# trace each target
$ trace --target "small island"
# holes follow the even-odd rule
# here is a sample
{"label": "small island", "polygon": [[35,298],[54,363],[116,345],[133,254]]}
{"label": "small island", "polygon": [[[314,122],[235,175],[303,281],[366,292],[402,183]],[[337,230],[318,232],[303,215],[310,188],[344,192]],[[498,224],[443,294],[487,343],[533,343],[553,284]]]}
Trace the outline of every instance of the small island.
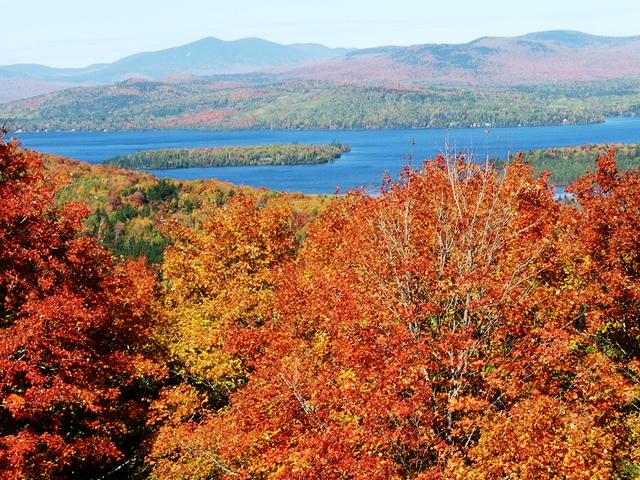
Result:
{"label": "small island", "polygon": [[316,164],[333,162],[343,153],[351,151],[350,146],[334,140],[331,144],[324,145],[292,144],[275,144],[255,146],[241,146],[168,149],[141,151],[128,155],[118,156],[107,160],[103,163],[134,170],[149,169],[167,169],[205,167],[243,166],[275,165]]}

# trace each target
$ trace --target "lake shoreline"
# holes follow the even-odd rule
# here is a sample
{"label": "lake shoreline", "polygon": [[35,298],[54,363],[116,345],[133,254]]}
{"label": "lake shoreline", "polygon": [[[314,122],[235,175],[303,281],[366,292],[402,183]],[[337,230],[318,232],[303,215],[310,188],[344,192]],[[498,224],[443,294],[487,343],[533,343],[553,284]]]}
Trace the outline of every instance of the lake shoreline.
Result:
{"label": "lake shoreline", "polygon": [[281,143],[325,144],[336,140],[351,146],[352,152],[343,154],[338,161],[324,164],[304,165],[276,165],[244,167],[206,167],[166,170],[147,170],[157,176],[185,180],[215,178],[235,184],[281,191],[299,192],[313,194],[334,194],[338,187],[343,192],[357,188],[376,191],[380,188],[384,173],[395,177],[405,164],[421,165],[423,159],[431,159],[440,154],[463,153],[479,159],[488,159],[493,156],[505,159],[519,151],[538,150],[547,148],[591,144],[640,143],[640,117],[613,117],[602,123],[582,125],[449,129],[374,130],[279,130],[225,131],[163,130],[135,132],[13,132],[25,148],[94,163],[100,163],[108,158],[152,149],[263,145]]}

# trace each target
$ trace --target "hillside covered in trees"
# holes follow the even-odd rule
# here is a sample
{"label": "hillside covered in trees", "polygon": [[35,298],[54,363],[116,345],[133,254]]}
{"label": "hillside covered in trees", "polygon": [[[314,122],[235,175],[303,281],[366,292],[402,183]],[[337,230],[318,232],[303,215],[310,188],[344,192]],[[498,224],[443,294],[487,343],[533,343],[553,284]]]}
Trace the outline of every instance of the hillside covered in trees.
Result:
{"label": "hillside covered in trees", "polygon": [[[575,201],[556,203],[548,183],[519,158],[499,170],[458,155],[442,156],[405,170],[397,183],[387,179],[378,197],[355,191],[339,197],[307,197],[236,188],[215,181],[178,182],[102,165],[92,166],[23,150],[10,141],[0,144],[0,468],[3,478],[262,479],[632,479],[640,476],[640,311],[640,171],[619,172],[613,149],[597,158],[594,169],[567,188]],[[150,221],[162,227],[167,244],[156,272],[126,255],[115,257],[90,228],[109,224],[127,204],[137,211],[148,208]]]}
{"label": "hillside covered in trees", "polygon": [[[200,229],[210,209],[224,204],[237,193],[258,198],[262,202],[278,197],[278,192],[247,187],[240,187],[212,179],[208,180],[178,181],[123,169],[107,165],[89,164],[51,155],[44,155],[43,160],[46,173],[57,179],[58,186],[57,197],[59,203],[86,202],[88,214],[83,223],[85,233],[96,238],[117,257],[145,257],[150,265],[161,265],[165,247],[172,241],[163,230],[167,218],[179,218],[184,224]],[[640,165],[640,157],[637,153],[638,145],[584,145],[584,146],[525,152],[523,157],[538,174],[548,169],[552,184],[566,185],[593,169],[598,156],[614,148],[622,171],[636,170]],[[292,204],[294,220],[299,228],[318,217],[331,202],[332,197],[327,195],[311,196],[289,192],[288,197]],[[495,162],[496,168],[501,168],[503,162]]]}
{"label": "hillside covered in trees", "polygon": [[[213,209],[225,204],[228,200],[237,194],[254,197],[260,202],[265,202],[278,196],[278,192],[242,186],[237,186],[214,179],[206,180],[182,181],[157,178],[153,175],[119,168],[111,165],[89,164],[51,155],[43,155],[43,166],[45,174],[56,179],[57,190],[56,197],[58,204],[81,202],[87,207],[87,214],[83,222],[84,233],[95,238],[116,257],[144,257],[149,265],[161,265],[164,251],[171,239],[163,229],[166,219],[173,218],[188,226],[199,229]],[[326,195],[306,196],[299,193],[289,193],[288,198],[291,205],[294,222],[301,227],[319,215],[327,206],[331,197]]]}
{"label": "hillside covered in trees", "polygon": [[503,88],[475,87],[381,86],[365,84],[348,84],[332,81],[289,81],[276,83],[227,81],[200,79],[176,82],[133,80],[107,86],[76,88],[19,101],[0,105],[0,117],[15,130],[64,130],[112,131],[118,130],[195,129],[205,130],[292,129],[395,129],[577,124],[600,122],[610,116],[634,116],[640,111],[640,81],[632,78],[607,81]]}
{"label": "hillside covered in trees", "polygon": [[614,150],[617,165],[620,170],[626,172],[638,169],[640,165],[640,144],[599,145],[593,144],[574,147],[565,147],[523,152],[524,157],[536,172],[540,173],[547,169],[550,173],[550,180],[557,185],[568,185],[586,173],[595,171],[596,159],[610,150]]}

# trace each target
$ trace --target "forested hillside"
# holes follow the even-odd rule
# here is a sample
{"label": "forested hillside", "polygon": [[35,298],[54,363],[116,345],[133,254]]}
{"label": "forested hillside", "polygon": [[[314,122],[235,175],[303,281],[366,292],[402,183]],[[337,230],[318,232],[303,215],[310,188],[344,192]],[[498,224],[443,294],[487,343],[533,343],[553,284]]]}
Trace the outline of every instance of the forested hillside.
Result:
{"label": "forested hillside", "polygon": [[407,84],[419,84],[473,87],[539,86],[559,83],[588,82],[609,79],[633,78],[640,74],[640,37],[610,37],[591,35],[575,31],[554,30],[513,37],[482,37],[467,43],[435,44],[422,44],[407,46],[385,46],[356,50],[343,57],[327,62],[306,64],[288,69],[281,73],[282,78],[337,80],[342,79],[352,83]]}
{"label": "forested hillside", "polygon": [[618,145],[583,145],[575,147],[566,147],[524,152],[524,159],[533,167],[534,171],[540,173],[545,170],[549,170],[551,181],[558,185],[568,185],[586,173],[595,171],[596,159],[600,156],[611,150],[615,151],[616,161],[619,169],[626,172],[636,170],[640,167],[640,144],[622,144]]}
{"label": "forested hillside", "polygon": [[610,116],[635,115],[640,111],[640,81],[632,79],[585,83],[574,83],[539,87],[497,88],[449,88],[414,86],[394,87],[337,83],[321,81],[295,81],[271,84],[242,84],[217,81],[197,80],[179,82],[129,81],[109,86],[71,89],[21,101],[0,105],[0,116],[14,130],[109,130],[191,129],[214,130],[280,129],[370,129],[433,128],[571,124],[599,122]]}
{"label": "forested hillside", "polygon": [[[61,205],[71,202],[86,202],[88,214],[84,221],[85,233],[96,238],[117,257],[145,257],[150,265],[161,265],[165,247],[172,241],[164,231],[164,222],[169,218],[178,218],[186,225],[200,229],[211,208],[222,205],[239,192],[266,201],[277,196],[276,192],[236,186],[215,180],[176,181],[106,165],[92,165],[50,155],[43,155],[45,172],[57,179],[59,186],[56,198]],[[640,165],[639,145],[584,145],[584,146],[524,152],[524,158],[538,174],[548,169],[551,182],[558,185],[567,185],[594,168],[597,157],[614,148],[622,171],[636,170]],[[313,196],[290,193],[288,197],[292,205],[294,219],[297,226],[301,227],[321,214],[330,203],[331,197],[325,195]],[[137,168],[143,168],[140,164],[131,166]]]}
{"label": "forested hillside", "polygon": [[[199,230],[213,209],[224,204],[237,193],[255,198],[262,203],[278,196],[277,192],[233,185],[213,179],[207,180],[183,181],[160,179],[148,174],[105,165],[93,165],[50,155],[43,155],[43,163],[46,174],[56,179],[58,187],[56,198],[58,203],[84,202],[87,208],[87,215],[83,222],[85,234],[94,238],[117,257],[146,258],[148,265],[161,265],[165,248],[171,241],[171,237],[164,231],[165,223],[169,218],[177,219],[185,225]],[[301,228],[321,213],[329,203],[329,195],[309,196],[291,192],[288,196],[295,224]]]}
{"label": "forested hillside", "polygon": [[[640,475],[640,227],[640,171],[619,172],[613,149],[597,157],[593,171],[567,187],[574,201],[557,203],[545,177],[538,177],[520,157],[499,169],[450,153],[405,170],[396,184],[388,178],[377,197],[357,191],[332,199],[235,188],[215,181],[178,182],[102,165],[91,166],[59,158],[42,156],[8,142],[0,143],[0,447],[0,471],[5,479],[355,479],[635,479]],[[154,228],[161,228],[167,245],[156,271],[99,245],[102,237],[91,229],[119,218],[127,232],[126,213],[146,209]]]}

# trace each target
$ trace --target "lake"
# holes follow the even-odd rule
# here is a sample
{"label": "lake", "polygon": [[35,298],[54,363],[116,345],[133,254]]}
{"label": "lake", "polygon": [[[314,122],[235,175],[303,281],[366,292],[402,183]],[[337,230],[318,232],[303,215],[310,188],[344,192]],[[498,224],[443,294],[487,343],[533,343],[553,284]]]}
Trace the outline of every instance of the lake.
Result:
{"label": "lake", "polygon": [[351,145],[352,150],[333,163],[314,165],[298,165],[202,168],[149,171],[158,176],[184,180],[212,178],[229,181],[237,185],[260,186],[279,191],[294,191],[317,194],[323,193],[332,194],[339,187],[342,192],[361,186],[373,192],[379,188],[383,174],[387,173],[395,176],[412,156],[414,165],[420,165],[422,160],[432,158],[444,150],[469,153],[475,157],[486,158],[491,155],[505,158],[510,154],[520,151],[595,143],[640,143],[640,117],[632,118],[612,118],[601,124],[474,129],[452,129],[357,131],[243,131],[221,132],[183,131],[106,132],[30,132],[14,133],[26,148],[94,163],[116,156],[150,149],[291,143],[325,144],[335,140]]}

